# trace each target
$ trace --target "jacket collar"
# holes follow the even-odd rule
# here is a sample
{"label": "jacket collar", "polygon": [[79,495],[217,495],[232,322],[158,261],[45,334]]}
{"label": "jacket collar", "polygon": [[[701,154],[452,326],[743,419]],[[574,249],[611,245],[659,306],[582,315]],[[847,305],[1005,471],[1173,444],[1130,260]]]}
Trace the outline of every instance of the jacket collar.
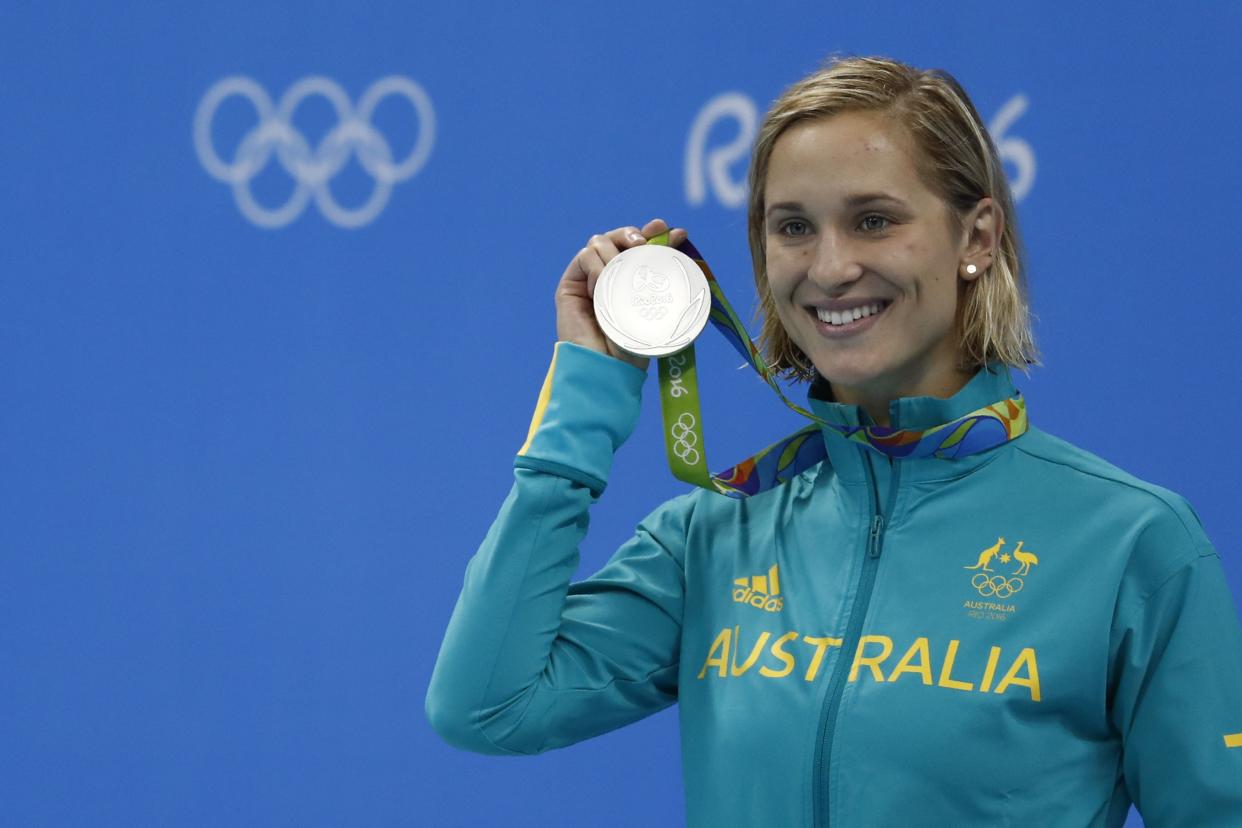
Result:
{"label": "jacket collar", "polygon": [[[1018,392],[1013,383],[1009,367],[1002,362],[992,362],[980,368],[959,391],[947,398],[924,396],[901,397],[889,402],[890,426],[894,429],[924,430],[950,422],[980,408],[1014,397]],[[869,462],[864,453],[873,455],[869,461],[889,464],[886,456],[862,443],[850,440],[832,428],[823,425],[820,430],[823,435],[831,464],[838,475],[847,482],[865,481],[864,462]],[[860,406],[836,402],[826,378],[817,376],[808,389],[807,397],[810,408],[820,418],[839,425],[866,426],[876,424]],[[955,476],[994,458],[994,449],[953,459],[932,457],[899,459],[892,462],[902,463],[902,476],[906,479],[925,479],[940,476]]]}

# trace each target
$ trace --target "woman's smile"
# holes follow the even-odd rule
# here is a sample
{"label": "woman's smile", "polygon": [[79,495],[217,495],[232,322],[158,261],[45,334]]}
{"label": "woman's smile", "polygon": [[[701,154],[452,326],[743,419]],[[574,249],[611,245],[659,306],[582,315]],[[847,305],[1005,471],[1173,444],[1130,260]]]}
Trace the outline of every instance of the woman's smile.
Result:
{"label": "woman's smile", "polygon": [[892,302],[884,299],[859,306],[851,310],[839,311],[831,311],[813,306],[806,309],[820,335],[829,339],[841,339],[857,335],[869,330],[879,323],[880,317],[884,316]]}

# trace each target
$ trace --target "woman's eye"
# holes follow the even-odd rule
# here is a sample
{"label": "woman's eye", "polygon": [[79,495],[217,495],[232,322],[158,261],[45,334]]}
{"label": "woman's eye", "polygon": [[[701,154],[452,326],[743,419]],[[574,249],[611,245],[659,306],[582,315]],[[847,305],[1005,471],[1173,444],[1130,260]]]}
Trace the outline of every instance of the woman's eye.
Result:
{"label": "woman's eye", "polygon": [[[781,229],[784,232],[788,231],[790,227],[797,226],[805,227],[806,223],[798,220],[792,220],[784,224]],[[797,236],[804,235],[801,233],[794,233],[791,235]]]}
{"label": "woman's eye", "polygon": [[[882,216],[873,214],[865,217],[862,223],[865,229],[876,231],[882,230],[886,228],[890,220]],[[873,225],[867,226],[867,222],[873,219],[883,223],[879,225]]]}

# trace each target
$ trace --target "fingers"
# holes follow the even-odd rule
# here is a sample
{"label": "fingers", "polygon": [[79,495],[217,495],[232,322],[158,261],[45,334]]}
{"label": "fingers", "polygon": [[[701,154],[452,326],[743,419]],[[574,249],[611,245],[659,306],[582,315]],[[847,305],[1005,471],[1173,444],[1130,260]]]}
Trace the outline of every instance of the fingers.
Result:
{"label": "fingers", "polygon": [[587,249],[591,252],[586,259],[587,285],[588,295],[593,297],[595,285],[606,264],[620,252],[612,237],[621,230],[615,230],[607,235],[594,234],[588,241]]}
{"label": "fingers", "polygon": [[[586,281],[587,297],[593,297],[595,285],[605,266],[623,250],[646,244],[649,239],[670,230],[663,219],[656,218],[650,221],[640,229],[634,226],[619,227],[606,233],[592,235],[585,246],[579,250],[572,261],[568,275],[571,280]],[[674,228],[670,233],[670,242],[674,245],[678,244],[688,236],[683,228]]]}
{"label": "fingers", "polygon": [[648,238],[658,235],[668,229],[666,224],[663,219],[657,218],[651,220],[644,226],[643,231],[644,235]]}
{"label": "fingers", "polygon": [[586,277],[588,295],[593,297],[595,285],[605,266],[623,250],[645,244],[650,237],[664,231],[662,220],[657,219],[652,221],[642,230],[634,226],[626,226],[614,229],[605,234],[598,234],[591,236],[585,248],[580,253],[580,266]]}
{"label": "fingers", "polygon": [[688,235],[687,231],[683,228],[675,228],[669,229],[667,223],[662,219],[657,218],[652,220],[643,228],[642,232],[648,239],[669,230],[670,237],[670,246],[676,246],[686,239]]}

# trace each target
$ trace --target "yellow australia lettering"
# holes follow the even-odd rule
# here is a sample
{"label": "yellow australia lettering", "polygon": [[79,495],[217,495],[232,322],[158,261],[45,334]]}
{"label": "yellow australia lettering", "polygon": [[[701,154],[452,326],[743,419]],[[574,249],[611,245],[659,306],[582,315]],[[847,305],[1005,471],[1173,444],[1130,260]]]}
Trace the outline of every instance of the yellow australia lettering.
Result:
{"label": "yellow australia lettering", "polygon": [[[1022,650],[994,692],[1000,694],[1011,684],[1023,685],[1029,688],[1032,700],[1038,702],[1041,698],[1038,671],[1034,648],[1027,647]],[[1018,670],[1025,665],[1027,670],[1026,678],[1018,677]]]}
{"label": "yellow australia lettering", "polygon": [[1002,648],[996,646],[992,646],[980,686],[980,692],[989,692],[991,687],[1000,653]]}
{"label": "yellow australia lettering", "polygon": [[[888,636],[873,634],[860,637],[847,680],[855,682],[862,668],[868,667],[876,683],[891,683],[907,673],[918,676],[922,684],[955,690],[1002,694],[1014,687],[1026,687],[1033,703],[1043,700],[1035,647],[1023,647],[996,684],[1003,653],[1001,646],[991,645],[976,691],[974,683],[953,677],[962,641],[951,639],[947,642],[936,678],[937,666],[932,656],[932,641],[926,636],[916,637],[885,678],[883,666],[894,651],[894,640]],[[749,647],[742,644],[744,635],[740,626],[722,628],[712,642],[698,675],[699,680],[706,678],[710,672],[721,678],[742,677],[756,668],[763,678],[787,678],[798,668],[799,657],[808,659],[802,679],[812,683],[820,675],[828,647],[841,647],[844,641],[840,637],[802,635],[796,631],[786,631],[782,635],[763,630]],[[794,652],[785,648],[799,638],[812,649]],[[770,657],[759,663],[766,653]]]}
{"label": "yellow australia lettering", "polygon": [[765,631],[761,634],[742,666],[739,668],[736,663],[736,656],[740,646],[740,628],[734,626],[734,645],[731,672],[733,676],[741,676],[751,668],[759,657],[763,648],[770,636],[769,632]]}
{"label": "yellow australia lettering", "polygon": [[[892,640],[886,636],[878,635],[867,635],[861,637],[855,654],[855,658],[849,676],[849,681],[855,681],[858,674],[859,667],[863,665],[869,666],[876,681],[881,682],[885,681],[879,666],[889,655],[892,650]],[[866,645],[873,642],[879,643],[882,649],[878,655],[866,657],[863,654]]]}
{"label": "yellow australia lettering", "polygon": [[[933,683],[931,674],[930,657],[928,646],[928,639],[924,637],[918,637],[915,642],[901,659],[887,678],[891,682],[904,671],[921,675],[923,684],[929,685]],[[911,660],[916,654],[920,658],[916,665],[911,665]]]}
{"label": "yellow australia lettering", "polygon": [[[729,628],[725,628],[720,633],[711,646],[706,660],[698,676],[699,680],[704,678],[709,667],[714,666],[718,667],[720,677],[726,677],[729,663],[730,640],[733,631]],[[715,655],[719,648],[720,655]]]}
{"label": "yellow australia lettering", "polygon": [[968,691],[973,690],[973,684],[951,678],[952,669],[959,644],[958,640],[954,639],[949,642],[939,680],[939,686]]}
{"label": "yellow australia lettering", "polygon": [[841,646],[842,642],[840,638],[824,637],[816,637],[804,636],[803,641],[809,644],[815,645],[817,648],[810,664],[804,678],[807,681],[813,681],[819,670],[825,650],[829,646]]}
{"label": "yellow australia lettering", "polygon": [[783,635],[772,643],[770,650],[771,654],[782,661],[785,666],[779,670],[773,670],[764,665],[759,668],[760,675],[771,678],[781,678],[787,676],[795,667],[795,658],[783,649],[783,645],[789,641],[797,638],[799,634],[794,630]]}

